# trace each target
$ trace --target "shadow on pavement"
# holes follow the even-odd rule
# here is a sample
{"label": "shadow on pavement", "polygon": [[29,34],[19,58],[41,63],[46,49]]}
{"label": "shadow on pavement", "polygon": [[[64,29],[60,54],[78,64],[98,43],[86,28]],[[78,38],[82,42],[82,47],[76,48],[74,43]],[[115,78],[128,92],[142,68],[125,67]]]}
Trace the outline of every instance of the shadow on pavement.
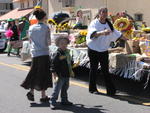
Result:
{"label": "shadow on pavement", "polygon": [[[62,105],[59,103],[58,103],[55,109],[55,110],[59,110],[70,111],[74,113],[106,113],[102,111],[108,111],[106,109],[102,109],[102,106],[101,105],[97,106],[89,107],[82,104],[75,104],[71,106],[66,106]],[[48,103],[30,103],[30,107],[50,107],[50,104]]]}
{"label": "shadow on pavement", "polygon": [[142,99],[138,97],[127,95],[115,95],[117,96],[113,96],[112,98],[121,100],[122,101],[126,101],[131,104],[141,105],[150,106],[145,104],[148,103],[149,105],[150,101],[150,100],[145,98],[144,100],[142,97]]}
{"label": "shadow on pavement", "polygon": [[30,103],[30,107],[49,107],[50,106],[49,102],[45,103]]}
{"label": "shadow on pavement", "polygon": [[140,105],[150,106],[150,99],[146,98],[142,98],[135,96],[130,95],[123,93],[118,93],[117,91],[116,95],[112,96],[109,96],[106,94],[100,92],[92,95],[99,95],[106,96],[116,99],[123,101],[126,101],[131,104]]}
{"label": "shadow on pavement", "polygon": [[[144,90],[144,82],[140,81],[142,82],[135,81],[130,79],[126,79],[116,75],[111,75],[112,79],[113,82],[117,90],[120,92],[126,93],[132,96],[136,96],[148,98],[150,101],[150,89]],[[88,85],[89,75],[89,69],[84,68],[80,67],[79,67],[75,69],[74,68],[75,76],[76,74],[75,79],[87,82]],[[99,86],[105,89],[104,77],[103,76],[99,71],[98,73],[97,82],[98,86]]]}
{"label": "shadow on pavement", "polygon": [[27,62],[25,62],[21,65],[31,66],[31,61]]}
{"label": "shadow on pavement", "polygon": [[[140,105],[144,105],[144,103],[146,103],[150,104],[150,89],[146,90],[144,90],[144,84],[142,82],[138,82],[130,79],[126,79],[115,75],[110,75],[112,76],[112,80],[117,89],[120,93],[115,96],[111,97],[117,99],[118,99],[122,101],[127,101],[128,103]],[[78,68],[74,69],[75,75],[76,75],[74,79],[86,82],[88,85],[89,69],[86,69],[79,67]],[[95,108],[85,108],[84,105],[79,105],[81,106],[75,105],[73,106],[68,108],[65,108],[60,106],[60,109],[64,109],[65,110],[67,109],[71,111],[73,107],[74,107],[75,113],[76,113],[77,110],[75,109],[81,109],[86,112],[86,109],[88,112],[88,110],[92,111],[89,113],[94,113],[99,112],[101,113],[99,109]],[[99,75],[97,79],[97,83],[99,87],[105,89],[104,77],[99,73]],[[49,104],[41,104],[33,103],[32,102],[31,107],[49,107]],[[98,95],[102,95],[107,96],[107,95],[103,93],[99,93]],[[30,65],[30,63],[25,64],[28,65]],[[93,112],[94,111],[96,112]]]}
{"label": "shadow on pavement", "polygon": [[108,110],[104,109],[102,109],[102,106],[94,106],[92,107],[86,106],[82,104],[75,104],[71,106],[67,106],[59,105],[58,106],[55,110],[59,110],[70,111],[74,113],[104,113]]}

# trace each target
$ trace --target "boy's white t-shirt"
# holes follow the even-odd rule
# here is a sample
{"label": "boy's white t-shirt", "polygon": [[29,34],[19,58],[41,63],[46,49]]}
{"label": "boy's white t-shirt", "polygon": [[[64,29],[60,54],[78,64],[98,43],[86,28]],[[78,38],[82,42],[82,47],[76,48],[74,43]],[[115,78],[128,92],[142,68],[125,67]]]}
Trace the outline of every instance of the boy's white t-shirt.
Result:
{"label": "boy's white t-shirt", "polygon": [[122,34],[121,32],[114,29],[114,31],[108,35],[104,36],[100,36],[96,38],[95,37],[91,38],[90,38],[93,33],[98,31],[102,31],[106,29],[110,29],[109,25],[107,23],[105,24],[100,23],[98,19],[94,19],[96,20],[93,20],[88,28],[88,33],[86,39],[87,46],[91,49],[96,51],[101,52],[107,51],[110,46],[110,44],[112,41],[116,41]]}

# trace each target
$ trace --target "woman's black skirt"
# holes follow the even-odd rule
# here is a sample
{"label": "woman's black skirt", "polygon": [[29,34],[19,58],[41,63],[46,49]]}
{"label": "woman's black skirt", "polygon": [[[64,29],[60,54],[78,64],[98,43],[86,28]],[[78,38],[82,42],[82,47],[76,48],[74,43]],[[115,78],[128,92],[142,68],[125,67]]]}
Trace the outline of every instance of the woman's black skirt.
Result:
{"label": "woman's black skirt", "polygon": [[21,85],[23,87],[26,89],[30,89],[28,88],[39,90],[37,91],[45,90],[49,87],[52,87],[52,75],[50,71],[50,59],[49,55],[45,55],[45,56],[34,57],[32,60],[31,68],[27,76]]}

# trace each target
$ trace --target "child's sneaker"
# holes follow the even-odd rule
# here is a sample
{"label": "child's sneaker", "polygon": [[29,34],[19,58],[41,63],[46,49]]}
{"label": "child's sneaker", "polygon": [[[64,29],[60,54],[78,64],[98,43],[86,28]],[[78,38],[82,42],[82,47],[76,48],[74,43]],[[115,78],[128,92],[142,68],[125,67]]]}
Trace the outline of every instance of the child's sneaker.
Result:
{"label": "child's sneaker", "polygon": [[50,99],[49,103],[50,101],[50,107],[52,110],[56,109],[56,101],[51,101]]}
{"label": "child's sneaker", "polygon": [[50,107],[52,110],[56,109],[56,105],[52,104],[50,104]]}

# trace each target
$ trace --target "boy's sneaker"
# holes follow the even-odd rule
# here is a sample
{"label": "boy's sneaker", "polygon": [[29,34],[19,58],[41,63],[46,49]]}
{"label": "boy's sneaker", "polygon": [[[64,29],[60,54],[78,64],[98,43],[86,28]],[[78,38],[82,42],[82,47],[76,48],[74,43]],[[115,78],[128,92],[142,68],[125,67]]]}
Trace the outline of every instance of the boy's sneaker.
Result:
{"label": "boy's sneaker", "polygon": [[52,110],[56,109],[56,101],[54,101],[50,100],[49,103],[50,103],[50,107]]}
{"label": "boy's sneaker", "polygon": [[73,105],[73,103],[69,101],[68,101],[61,102],[61,105],[69,105],[69,106]]}
{"label": "boy's sneaker", "polygon": [[50,108],[53,110],[56,109],[56,105],[54,104],[50,104]]}

